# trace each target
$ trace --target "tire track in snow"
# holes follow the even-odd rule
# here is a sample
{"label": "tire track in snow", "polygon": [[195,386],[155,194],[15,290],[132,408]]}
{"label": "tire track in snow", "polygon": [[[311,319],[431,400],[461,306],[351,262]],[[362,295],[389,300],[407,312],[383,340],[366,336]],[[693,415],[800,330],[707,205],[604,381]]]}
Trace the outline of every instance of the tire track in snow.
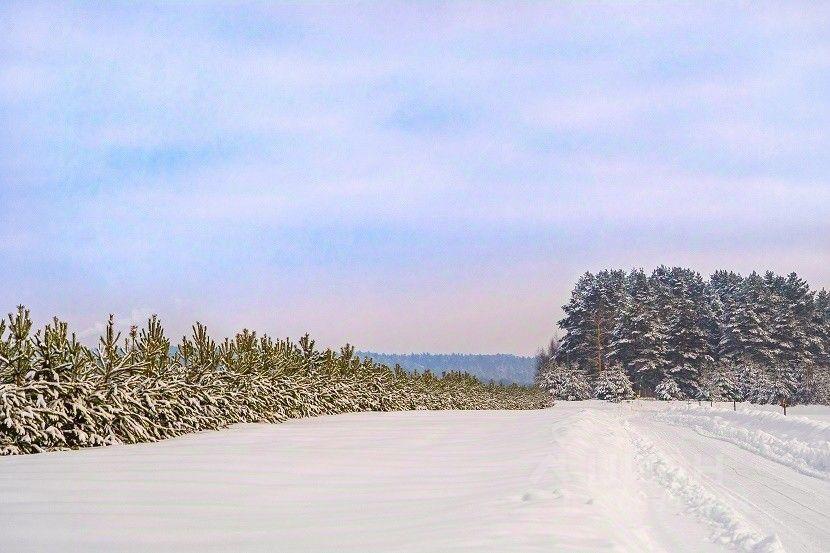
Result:
{"label": "tire track in snow", "polygon": [[[756,528],[762,528],[767,532],[776,534],[786,550],[790,552],[825,552],[830,541],[830,482],[810,476],[727,441],[708,436],[689,427],[660,421],[658,415],[664,404],[643,404],[637,409],[639,416],[631,417],[630,422],[637,432],[659,446],[660,450],[691,474],[709,490]],[[789,437],[798,433],[799,428],[790,428]],[[800,421],[793,420],[794,425],[801,425]]]}
{"label": "tire track in snow", "polygon": [[762,412],[739,412],[691,406],[687,407],[673,407],[657,415],[658,419],[673,425],[688,427],[705,436],[727,442],[813,477],[830,480],[830,425],[800,417],[786,417],[778,413]]}
{"label": "tire track in snow", "polygon": [[678,499],[712,528],[714,538],[719,542],[752,553],[784,553],[785,549],[776,535],[763,532],[749,523],[736,511],[709,489],[691,473],[686,471],[678,462],[657,447],[651,440],[636,432],[626,423],[636,450],[640,469],[643,476],[657,480],[670,494]]}

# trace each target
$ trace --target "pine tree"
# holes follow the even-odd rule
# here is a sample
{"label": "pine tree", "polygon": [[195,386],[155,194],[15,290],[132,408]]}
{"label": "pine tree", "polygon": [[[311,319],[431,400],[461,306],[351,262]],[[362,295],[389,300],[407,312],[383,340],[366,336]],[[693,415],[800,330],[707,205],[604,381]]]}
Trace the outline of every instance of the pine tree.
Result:
{"label": "pine tree", "polygon": [[557,361],[568,365],[575,364],[592,374],[600,373],[606,366],[608,361],[609,343],[615,321],[625,294],[624,289],[625,275],[624,271],[601,271],[595,276],[588,272],[580,278],[572,294],[569,304],[563,307],[566,316],[558,324],[566,332],[556,357]]}
{"label": "pine tree", "polygon": [[735,370],[729,364],[718,364],[711,370],[708,388],[712,399],[716,401],[741,401],[743,398],[738,376]]}
{"label": "pine tree", "polygon": [[570,401],[590,399],[591,395],[591,390],[585,375],[584,371],[576,367],[571,367],[557,363],[554,361],[549,361],[541,372],[538,384],[540,388],[549,392],[554,399]]}
{"label": "pine tree", "polygon": [[744,399],[753,403],[767,404],[774,401],[775,393],[773,383],[768,373],[763,367],[756,363],[750,361],[743,364],[739,367],[741,394]]}
{"label": "pine tree", "polygon": [[795,404],[800,396],[803,387],[803,383],[802,379],[803,373],[797,369],[785,364],[780,364],[773,367],[771,372],[772,390],[770,401],[780,405],[789,406]]}
{"label": "pine tree", "polygon": [[617,402],[623,400],[634,399],[636,396],[630,379],[620,365],[612,365],[597,375],[594,385],[594,396],[598,399],[607,400]]}
{"label": "pine tree", "polygon": [[660,382],[655,389],[656,398],[663,400],[673,400],[686,399],[687,397],[681,389],[676,380],[672,376],[666,375]]}
{"label": "pine tree", "polygon": [[771,326],[770,302],[768,290],[762,278],[753,271],[743,282],[736,302],[723,328],[723,339],[721,344],[725,357],[737,363],[748,361],[766,365],[772,364],[775,360],[768,346],[773,342],[768,331]]}
{"label": "pine tree", "polygon": [[830,405],[830,370],[822,367],[816,369],[815,373],[812,376],[810,387],[809,396],[806,396],[809,402],[819,404]]}
{"label": "pine tree", "polygon": [[739,274],[729,271],[716,271],[710,278],[708,289],[709,301],[711,307],[713,328],[711,332],[711,353],[717,362],[730,357],[731,349],[734,349],[734,338],[727,327],[734,324],[733,318],[743,285],[743,279]]}
{"label": "pine tree", "polygon": [[821,394],[820,387],[823,382],[821,376],[830,372],[830,293],[823,289],[815,294],[813,304],[808,323],[807,346],[810,351],[812,362],[807,368],[805,376],[805,401],[814,402]]}
{"label": "pine tree", "polygon": [[666,355],[666,330],[657,310],[648,278],[641,269],[632,271],[627,278],[627,295],[624,299],[614,328],[609,346],[609,361],[621,365],[639,390],[652,391],[658,382],[659,376],[667,364]]}
{"label": "pine tree", "polygon": [[806,313],[806,292],[800,288],[797,276],[795,283],[791,279],[795,274],[786,279],[768,271],[764,278],[767,287],[769,316],[770,316],[768,332],[769,340],[767,347],[769,355],[776,364],[784,363],[789,365],[806,366],[808,352],[806,345],[805,329],[803,324]]}
{"label": "pine tree", "polygon": [[545,372],[547,372],[549,363],[555,361],[562,341],[555,335],[550,341],[547,348],[539,349],[534,360],[535,366],[534,377],[534,381],[538,386]]}
{"label": "pine tree", "polygon": [[711,316],[709,308],[706,302],[705,285],[700,274],[686,269],[675,268],[655,273],[655,280],[662,290],[661,298],[663,302],[662,308],[666,323],[668,362],[668,371],[687,397],[696,397],[699,391],[698,383],[702,368],[713,361],[710,349],[709,333],[706,325]]}
{"label": "pine tree", "polygon": [[583,368],[588,368],[591,359],[595,356],[593,335],[591,306],[588,299],[594,295],[595,279],[593,274],[586,272],[577,282],[572,292],[569,304],[562,306],[565,316],[558,324],[565,334],[556,353],[555,361],[567,365],[576,364]]}

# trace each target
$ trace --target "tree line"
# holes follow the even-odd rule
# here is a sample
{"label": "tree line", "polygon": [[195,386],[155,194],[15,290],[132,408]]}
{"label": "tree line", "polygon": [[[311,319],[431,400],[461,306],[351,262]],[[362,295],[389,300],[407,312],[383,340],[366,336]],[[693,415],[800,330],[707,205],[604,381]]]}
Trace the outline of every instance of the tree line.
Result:
{"label": "tree line", "polygon": [[244,329],[231,338],[215,342],[203,324],[195,323],[192,333],[173,347],[158,317],[151,317],[144,328],[132,327],[126,336],[117,331],[111,316],[96,348],[83,346],[58,318],[34,333],[29,312],[22,306],[5,321],[0,318],[0,455],[29,453],[103,445],[153,441],[197,431],[215,429],[242,422],[278,422],[291,418],[348,412],[423,409],[525,409],[546,407],[550,400],[539,388],[485,384],[465,372],[449,372],[438,377],[430,371],[412,372],[359,358],[348,344],[338,351],[319,349],[307,334],[298,340],[276,339]]}
{"label": "tree line", "polygon": [[358,356],[367,357],[390,366],[397,364],[410,371],[415,370],[423,371],[428,369],[438,373],[445,371],[459,371],[468,372],[484,382],[491,381],[504,384],[515,383],[525,385],[532,385],[534,373],[534,358],[509,354],[465,354],[455,353],[449,354],[419,353],[396,354],[368,352],[357,352]]}
{"label": "tree line", "polygon": [[660,266],[648,274],[642,269],[587,272],[578,279],[558,325],[565,334],[541,355],[537,378],[569,383],[574,379],[589,382],[618,372],[625,376],[636,394],[665,398],[707,398],[744,400],[758,402],[827,402],[830,365],[830,294],[825,290],[814,291],[795,272],[784,276],[771,272],[743,275],[730,271],[717,271],[706,279],[692,269]]}

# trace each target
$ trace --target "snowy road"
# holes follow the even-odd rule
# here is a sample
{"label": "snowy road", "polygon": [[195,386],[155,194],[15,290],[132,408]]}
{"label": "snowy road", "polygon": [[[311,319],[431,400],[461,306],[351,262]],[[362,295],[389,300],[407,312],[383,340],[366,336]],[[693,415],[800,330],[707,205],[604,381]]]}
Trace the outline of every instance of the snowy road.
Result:
{"label": "snowy road", "polygon": [[544,411],[366,413],[290,421],[280,425],[248,425],[151,444],[0,458],[0,551],[403,551],[759,551],[827,551],[830,546],[830,408],[797,408],[785,419],[773,411],[750,408],[745,413],[679,404],[640,402],[617,405],[593,402],[561,403]]}
{"label": "snowy road", "polygon": [[[738,446],[730,441],[722,441],[730,434],[719,435],[711,431],[711,425],[685,425],[688,421],[686,417],[666,416],[660,418],[669,422],[655,421],[651,411],[632,417],[632,427],[659,447],[669,459],[687,473],[691,479],[713,494],[746,528],[759,531],[764,535],[775,535],[786,552],[826,551],[830,550],[830,482],[827,478],[830,465],[827,461],[830,457],[823,455],[815,465],[825,471],[809,470],[814,476],[806,475],[776,460],[774,453],[764,457],[754,451],[757,447],[750,438]],[[821,454],[830,454],[830,426],[818,431],[808,423],[806,436],[812,439]],[[695,418],[710,419],[733,415],[729,410],[719,412],[705,407],[690,410],[699,414]]]}

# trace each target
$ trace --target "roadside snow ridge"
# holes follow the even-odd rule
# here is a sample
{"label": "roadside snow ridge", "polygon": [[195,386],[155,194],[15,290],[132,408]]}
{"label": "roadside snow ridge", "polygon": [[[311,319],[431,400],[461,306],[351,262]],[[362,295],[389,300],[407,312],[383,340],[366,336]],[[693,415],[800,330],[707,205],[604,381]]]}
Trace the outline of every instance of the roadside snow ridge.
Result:
{"label": "roadside snow ridge", "polygon": [[656,415],[658,419],[671,424],[691,428],[702,434],[726,441],[771,460],[790,467],[804,474],[830,481],[830,424],[801,417],[783,415],[779,413],[759,411],[738,411],[702,406],[691,405],[671,408]]}
{"label": "roadside snow ridge", "polygon": [[775,534],[764,534],[751,527],[741,516],[710,492],[699,482],[669,457],[658,449],[652,441],[632,431],[631,435],[639,460],[638,465],[644,477],[656,479],[670,494],[678,499],[713,528],[713,538],[721,543],[743,551],[754,553],[784,553],[785,549]]}

